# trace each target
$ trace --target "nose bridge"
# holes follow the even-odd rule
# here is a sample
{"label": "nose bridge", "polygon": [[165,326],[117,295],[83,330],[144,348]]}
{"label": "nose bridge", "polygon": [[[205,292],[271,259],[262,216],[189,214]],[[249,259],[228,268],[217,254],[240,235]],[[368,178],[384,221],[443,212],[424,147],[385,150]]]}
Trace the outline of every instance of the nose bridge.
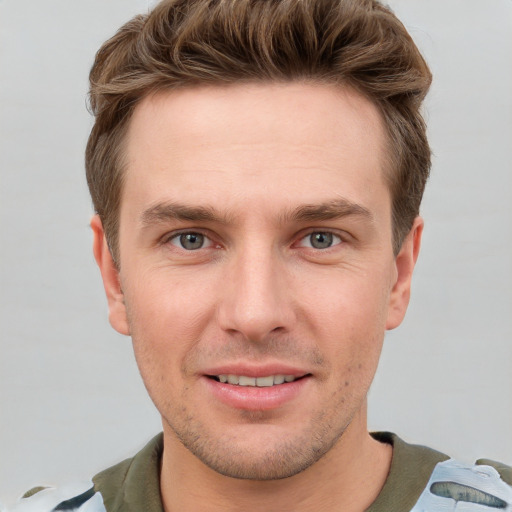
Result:
{"label": "nose bridge", "polygon": [[246,338],[253,341],[259,341],[272,331],[288,329],[291,316],[291,305],[286,298],[285,275],[282,258],[277,250],[269,244],[255,241],[244,244],[230,262],[230,269],[223,297],[220,314],[222,327],[226,330],[239,332]]}

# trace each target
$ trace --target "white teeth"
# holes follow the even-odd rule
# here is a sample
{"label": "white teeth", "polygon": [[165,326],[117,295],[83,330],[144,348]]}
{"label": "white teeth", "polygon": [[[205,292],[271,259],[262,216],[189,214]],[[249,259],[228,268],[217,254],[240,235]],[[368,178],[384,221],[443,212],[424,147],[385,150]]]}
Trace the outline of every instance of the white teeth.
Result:
{"label": "white teeth", "polygon": [[256,385],[259,387],[269,387],[274,385],[274,380],[273,376],[269,376],[267,377],[260,377],[256,378]]}
{"label": "white teeth", "polygon": [[283,384],[285,381],[285,376],[283,375],[275,375],[274,378],[274,384]]}
{"label": "white teeth", "polygon": [[238,384],[241,386],[255,386],[256,384],[256,378],[253,377],[241,376],[240,375]]}
{"label": "white teeth", "polygon": [[227,380],[229,384],[238,385],[239,383],[239,377],[235,375],[228,375],[227,378]]}
{"label": "white teeth", "polygon": [[232,385],[266,387],[292,382],[297,378],[292,375],[284,375],[280,374],[254,378],[256,377],[241,376],[230,374],[229,375],[224,374],[216,376],[221,383],[228,383]]}

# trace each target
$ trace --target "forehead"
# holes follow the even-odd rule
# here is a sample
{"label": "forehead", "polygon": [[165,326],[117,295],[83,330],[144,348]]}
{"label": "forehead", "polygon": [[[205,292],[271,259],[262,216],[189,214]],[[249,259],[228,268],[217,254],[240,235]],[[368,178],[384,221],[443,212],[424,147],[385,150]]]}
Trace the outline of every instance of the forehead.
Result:
{"label": "forehead", "polygon": [[376,107],[351,89],[328,85],[289,83],[285,84],[248,84],[231,86],[199,87],[159,93],[146,98],[136,107],[129,128],[126,142],[127,170],[123,200],[147,202],[168,200],[167,196],[179,193],[194,202],[204,202],[207,195],[210,203],[225,204],[235,199],[242,189],[274,195],[279,191],[282,195],[311,202],[334,191],[339,195],[352,194],[351,199],[362,203],[364,194],[377,186],[385,186],[383,171],[386,144],[382,119]]}

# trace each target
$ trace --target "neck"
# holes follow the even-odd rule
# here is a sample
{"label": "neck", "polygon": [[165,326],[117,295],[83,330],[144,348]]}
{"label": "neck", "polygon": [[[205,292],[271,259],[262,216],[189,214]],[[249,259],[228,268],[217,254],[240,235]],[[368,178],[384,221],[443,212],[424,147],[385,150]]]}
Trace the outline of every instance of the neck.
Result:
{"label": "neck", "polygon": [[223,476],[206,466],[186,449],[175,437],[173,432],[164,424],[164,447],[160,485],[165,512],[187,511],[232,512],[243,510],[254,512],[266,512],[273,510],[296,512],[330,511],[361,512],[367,509],[376,498],[383,486],[390,467],[392,452],[391,446],[377,442],[368,434],[366,424],[366,412],[365,407],[352,421],[334,447],[318,461],[303,472],[288,478],[266,481],[243,480]]}

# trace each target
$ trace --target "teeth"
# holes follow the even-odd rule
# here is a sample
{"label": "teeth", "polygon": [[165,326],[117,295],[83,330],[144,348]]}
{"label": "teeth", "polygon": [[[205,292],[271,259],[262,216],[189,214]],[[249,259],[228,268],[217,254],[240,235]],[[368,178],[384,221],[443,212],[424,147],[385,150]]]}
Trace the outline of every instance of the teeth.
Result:
{"label": "teeth", "polygon": [[241,376],[240,375],[238,384],[241,386],[255,386],[256,384],[256,378],[252,377]]}
{"label": "teeth", "polygon": [[273,376],[269,376],[267,377],[260,377],[256,378],[256,385],[259,387],[269,387],[274,385],[274,378]]}
{"label": "teeth", "polygon": [[285,383],[293,382],[296,378],[294,375],[273,375],[262,377],[256,377],[240,376],[231,374],[227,375],[223,374],[224,375],[216,375],[217,379],[222,383],[228,383],[232,385],[259,387],[268,387]]}

